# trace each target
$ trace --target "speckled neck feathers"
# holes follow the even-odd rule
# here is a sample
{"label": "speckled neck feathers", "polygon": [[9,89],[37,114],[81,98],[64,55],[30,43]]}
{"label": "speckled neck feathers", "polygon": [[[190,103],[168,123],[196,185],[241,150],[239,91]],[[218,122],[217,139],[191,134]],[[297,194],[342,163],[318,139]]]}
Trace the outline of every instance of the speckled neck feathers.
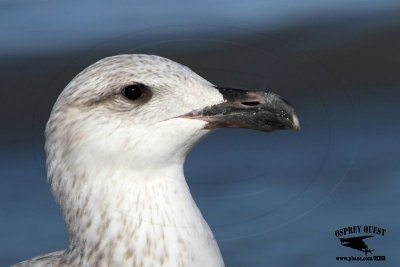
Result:
{"label": "speckled neck feathers", "polygon": [[196,206],[191,196],[179,166],[175,166],[169,170],[164,170],[159,173],[155,173],[151,181],[144,181],[140,178],[136,179],[133,173],[123,172],[108,176],[107,170],[104,172],[106,177],[97,177],[97,181],[80,179],[71,187],[71,197],[66,197],[63,211],[67,224],[70,241],[70,245],[59,261],[69,266],[148,266],[152,265],[157,266],[215,266],[216,261],[223,265],[211,232]]}

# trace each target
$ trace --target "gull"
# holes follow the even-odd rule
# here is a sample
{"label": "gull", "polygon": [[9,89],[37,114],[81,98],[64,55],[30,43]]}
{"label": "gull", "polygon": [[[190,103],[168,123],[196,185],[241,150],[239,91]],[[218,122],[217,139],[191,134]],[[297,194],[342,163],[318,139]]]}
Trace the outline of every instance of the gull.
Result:
{"label": "gull", "polygon": [[168,59],[153,55],[132,54],[112,56],[101,60],[86,68],[69,83],[59,96],[52,110],[45,132],[46,138],[47,172],[49,185],[64,217],[70,243],[65,250],[44,255],[19,263],[14,266],[146,266],[219,267],[225,265],[213,234],[193,199],[185,179],[183,168],[186,156],[201,138],[217,128],[248,128],[267,132],[282,129],[300,129],[299,121],[292,107],[281,97],[271,92],[242,90],[215,86],[195,73],[187,67]]}

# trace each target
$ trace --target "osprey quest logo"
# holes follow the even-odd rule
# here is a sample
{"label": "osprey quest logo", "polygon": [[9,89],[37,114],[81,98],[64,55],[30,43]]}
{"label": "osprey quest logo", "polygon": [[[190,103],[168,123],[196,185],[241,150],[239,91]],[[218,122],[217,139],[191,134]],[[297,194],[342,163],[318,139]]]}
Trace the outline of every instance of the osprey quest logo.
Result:
{"label": "osprey quest logo", "polygon": [[381,256],[373,255],[375,249],[370,247],[370,245],[373,245],[377,242],[373,242],[374,239],[385,236],[386,229],[380,227],[374,226],[366,226],[358,225],[356,226],[351,226],[342,228],[335,231],[335,235],[338,239],[340,245],[362,252],[365,255],[361,256],[360,255],[352,256],[342,256],[336,257],[336,261],[385,261],[385,256]]}

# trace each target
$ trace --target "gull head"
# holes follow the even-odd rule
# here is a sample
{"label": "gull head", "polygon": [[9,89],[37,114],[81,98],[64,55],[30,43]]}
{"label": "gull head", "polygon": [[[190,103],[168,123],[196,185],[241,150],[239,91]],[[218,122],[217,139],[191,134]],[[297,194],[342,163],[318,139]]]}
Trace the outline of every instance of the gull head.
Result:
{"label": "gull head", "polygon": [[[165,58],[149,55],[119,55],[100,60],[79,73],[64,89],[55,103],[46,128],[46,144],[48,177],[53,193],[65,216],[76,203],[77,195],[87,195],[101,184],[110,183],[112,179],[120,180],[125,177],[127,181],[148,181],[158,177],[184,177],[180,174],[186,156],[193,146],[205,135],[214,129],[231,127],[240,128],[249,128],[262,131],[269,131],[287,129],[299,130],[299,122],[291,106],[281,97],[271,92],[242,90],[215,86],[184,66]],[[81,192],[85,187],[90,188],[89,192]]]}
{"label": "gull head", "polygon": [[237,127],[268,131],[283,129],[299,129],[299,122],[291,106],[282,97],[270,92],[240,90],[215,86],[186,67],[168,59],[151,55],[119,55],[100,60],[84,70],[71,81],[60,95],[54,107],[47,126],[46,133],[47,140],[46,147],[49,159],[55,158],[57,153],[61,153],[63,162],[67,160],[71,168],[79,167],[79,163],[102,165],[111,164],[117,167],[141,169],[161,167],[167,165],[182,163],[187,153],[200,138],[213,129],[225,127]]}

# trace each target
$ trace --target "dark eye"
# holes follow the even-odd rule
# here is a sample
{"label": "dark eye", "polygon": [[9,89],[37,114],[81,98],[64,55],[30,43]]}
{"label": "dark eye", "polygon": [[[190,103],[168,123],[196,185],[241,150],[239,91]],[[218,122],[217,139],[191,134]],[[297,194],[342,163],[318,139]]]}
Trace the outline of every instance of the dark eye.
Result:
{"label": "dark eye", "polygon": [[132,100],[136,100],[140,98],[143,94],[144,89],[144,85],[138,84],[133,84],[125,87],[122,91],[122,93],[127,99]]}

